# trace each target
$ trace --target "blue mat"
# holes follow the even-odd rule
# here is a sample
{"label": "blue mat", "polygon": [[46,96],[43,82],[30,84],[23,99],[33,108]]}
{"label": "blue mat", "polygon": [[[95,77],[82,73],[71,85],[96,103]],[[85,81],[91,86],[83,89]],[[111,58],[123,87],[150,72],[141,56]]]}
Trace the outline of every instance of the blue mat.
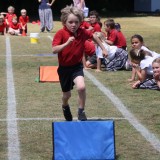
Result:
{"label": "blue mat", "polygon": [[116,155],[115,150],[115,142],[114,125],[114,121],[110,120],[108,121],[94,121],[72,122],[53,122],[52,127],[53,125],[53,160],[114,160]]}

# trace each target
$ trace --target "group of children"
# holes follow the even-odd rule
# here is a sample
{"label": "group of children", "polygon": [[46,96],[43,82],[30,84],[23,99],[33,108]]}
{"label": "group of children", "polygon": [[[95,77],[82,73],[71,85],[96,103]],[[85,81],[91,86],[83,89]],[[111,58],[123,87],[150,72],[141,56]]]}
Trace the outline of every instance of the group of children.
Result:
{"label": "group of children", "polygon": [[[89,23],[84,21],[84,16],[82,11],[75,7],[68,6],[61,10],[61,19],[63,26],[55,35],[53,39],[52,44],[53,53],[58,53],[58,60],[59,64],[58,71],[59,78],[62,91],[62,108],[64,116],[67,121],[72,121],[73,119],[69,103],[69,100],[71,96],[71,91],[75,84],[78,94],[78,120],[83,121],[87,120],[87,117],[85,113],[86,89],[84,79],[83,67],[88,68],[96,68],[96,71],[101,71],[101,62],[105,65],[106,70],[116,70],[121,69],[129,63],[132,68],[132,77],[128,81],[135,81],[137,76],[137,81],[131,86],[134,88],[144,88],[148,85],[155,89],[160,89],[160,55],[155,52],[151,51],[146,47],[144,45],[142,36],[138,35],[134,35],[131,39],[132,48],[129,52],[130,58],[129,62],[128,55],[126,48],[126,39],[122,33],[119,34],[120,30],[120,25],[115,23],[113,19],[108,19],[104,22],[104,26],[106,33],[102,32],[101,28],[102,24],[96,11],[90,11],[88,19]],[[146,82],[145,81],[148,77],[153,78]]]}
{"label": "group of children", "polygon": [[8,8],[8,12],[7,13],[3,12],[0,13],[0,35],[5,35],[7,33],[11,35],[23,35],[21,34],[26,35],[27,33],[27,24],[29,21],[29,16],[27,16],[27,11],[24,9],[21,10],[20,13],[21,11],[21,16],[19,16],[19,19],[15,13],[15,8],[13,6],[9,6]]}

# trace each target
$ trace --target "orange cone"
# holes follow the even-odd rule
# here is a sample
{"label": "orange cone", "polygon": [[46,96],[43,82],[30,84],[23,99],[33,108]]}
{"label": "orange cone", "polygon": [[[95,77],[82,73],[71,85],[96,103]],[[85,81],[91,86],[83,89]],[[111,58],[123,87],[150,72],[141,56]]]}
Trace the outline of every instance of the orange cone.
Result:
{"label": "orange cone", "polygon": [[22,31],[22,36],[26,36],[25,30]]}

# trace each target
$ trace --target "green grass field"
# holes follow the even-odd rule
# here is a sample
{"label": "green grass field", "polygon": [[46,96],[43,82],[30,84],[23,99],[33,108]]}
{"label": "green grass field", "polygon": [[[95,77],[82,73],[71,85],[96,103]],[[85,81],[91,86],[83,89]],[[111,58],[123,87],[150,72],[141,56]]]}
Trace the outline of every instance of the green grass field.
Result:
{"label": "green grass field", "polygon": [[[16,108],[16,121],[18,126],[19,146],[20,153],[19,157],[23,160],[52,160],[52,121],[64,121],[61,109],[61,89],[59,83],[39,83],[34,81],[39,75],[39,66],[52,65],[58,65],[57,57],[50,56],[37,56],[37,54],[48,54],[52,52],[51,40],[56,31],[62,27],[59,21],[54,22],[55,27],[52,33],[40,33],[39,44],[30,44],[30,36],[24,37],[8,36],[10,37],[0,36],[0,80],[1,78],[0,93],[0,160],[5,160],[9,159],[10,153],[8,153],[8,145],[10,142],[8,138],[8,133],[10,130],[7,125],[15,120],[15,119],[6,118],[9,111],[8,97],[12,96],[11,88],[7,90],[7,82],[11,82],[7,77],[7,66],[6,64],[10,57],[6,55],[8,51],[6,50],[7,38],[9,39],[11,51],[11,60],[13,72],[13,79],[15,91]],[[154,148],[152,144],[127,120],[114,104],[88,77],[85,78],[87,90],[86,113],[88,118],[96,117],[110,119],[114,118],[115,120],[116,160],[160,160],[160,150]],[[125,106],[138,120],[145,128],[157,138],[158,147],[160,148],[160,93],[157,91],[132,89],[127,80],[131,75],[131,71],[127,71],[107,72],[97,73],[93,70],[86,70],[91,74],[101,83],[106,87],[110,89],[114,95],[118,97]],[[160,24],[159,17],[139,17],[134,18],[115,18],[114,21],[121,23],[122,31],[126,36],[128,44],[128,51],[130,48],[130,38],[134,33],[141,34],[144,38],[145,44],[152,50],[160,53]],[[77,93],[73,89],[70,103],[72,112],[74,117],[77,118]],[[39,32],[39,25],[34,24],[28,23],[29,33]]]}

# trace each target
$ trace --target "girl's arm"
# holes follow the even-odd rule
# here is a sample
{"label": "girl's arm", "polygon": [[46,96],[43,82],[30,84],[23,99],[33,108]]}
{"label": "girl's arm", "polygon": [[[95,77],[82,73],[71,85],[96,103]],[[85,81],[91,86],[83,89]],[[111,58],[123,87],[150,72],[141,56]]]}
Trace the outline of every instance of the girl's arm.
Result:
{"label": "girl's arm", "polygon": [[101,72],[101,59],[97,57],[97,67],[96,72]]}
{"label": "girl's arm", "polygon": [[52,0],[51,3],[46,3],[50,6],[52,6],[55,1],[56,0]]}
{"label": "girl's arm", "polygon": [[138,85],[146,79],[146,69],[141,70],[137,69],[136,72],[139,78],[139,80],[135,82],[132,86],[132,88],[137,88]]}
{"label": "girl's arm", "polygon": [[59,53],[60,52],[71,43],[73,42],[75,38],[73,37],[68,37],[70,38],[66,41],[68,42],[64,42],[66,43],[60,45],[54,46],[52,48],[53,53]]}
{"label": "girl's arm", "polygon": [[110,45],[113,45],[113,42],[111,41],[106,39],[105,42]]}
{"label": "girl's arm", "polygon": [[100,40],[96,35],[94,32],[93,36],[93,40],[99,45],[102,50],[102,53],[104,57],[107,57],[108,56],[108,52],[107,51]]}
{"label": "girl's arm", "polygon": [[146,74],[147,76],[146,72],[147,74],[146,69],[144,69],[140,70],[139,67],[136,67],[135,69],[139,79],[141,82],[145,80],[146,78]]}

